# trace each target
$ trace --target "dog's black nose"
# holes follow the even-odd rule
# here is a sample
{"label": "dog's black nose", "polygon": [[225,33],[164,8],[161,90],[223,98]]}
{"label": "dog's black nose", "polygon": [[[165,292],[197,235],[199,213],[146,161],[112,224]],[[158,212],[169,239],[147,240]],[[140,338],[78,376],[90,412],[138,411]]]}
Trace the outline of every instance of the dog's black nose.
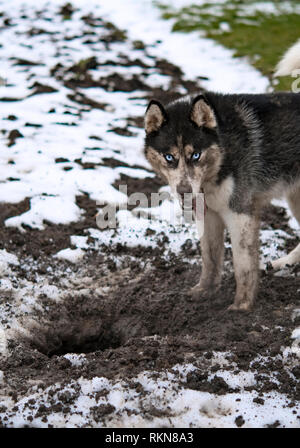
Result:
{"label": "dog's black nose", "polygon": [[179,195],[183,195],[187,193],[192,193],[192,188],[190,184],[185,182],[180,182],[177,187],[177,192]]}

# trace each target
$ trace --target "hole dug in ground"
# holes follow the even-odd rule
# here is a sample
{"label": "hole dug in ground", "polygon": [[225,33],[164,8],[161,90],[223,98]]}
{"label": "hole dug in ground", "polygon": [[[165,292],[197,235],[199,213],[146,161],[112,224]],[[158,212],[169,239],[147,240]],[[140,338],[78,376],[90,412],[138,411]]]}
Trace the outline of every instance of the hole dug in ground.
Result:
{"label": "hole dug in ground", "polygon": [[87,319],[77,325],[68,323],[66,328],[58,330],[60,331],[49,330],[45,335],[45,343],[42,345],[38,344],[39,351],[49,357],[56,356],[62,356],[68,353],[82,354],[95,352],[99,350],[103,351],[107,349],[115,349],[123,344],[118,335],[113,334],[113,332],[105,329],[98,323],[96,323],[92,320]]}
{"label": "hole dug in ground", "polygon": [[53,307],[51,311],[46,315],[47,320],[30,331],[31,336],[29,345],[48,357],[59,356],[69,353],[85,354],[110,349],[115,349],[125,344],[132,337],[138,337],[143,336],[147,333],[138,316],[123,316],[115,311],[115,301],[110,300],[106,297],[81,296],[76,298],[67,299],[64,304]]}

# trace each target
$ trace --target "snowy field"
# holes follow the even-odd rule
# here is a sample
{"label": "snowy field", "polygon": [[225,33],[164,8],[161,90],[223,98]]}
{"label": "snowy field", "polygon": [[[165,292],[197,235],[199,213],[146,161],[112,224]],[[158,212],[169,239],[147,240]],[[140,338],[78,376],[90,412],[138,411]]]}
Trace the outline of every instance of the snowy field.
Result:
{"label": "snowy field", "polygon": [[[226,92],[266,92],[269,87],[269,81],[242,59],[232,58],[232,52],[195,33],[171,33],[172,21],[161,21],[159,12],[150,0],[73,1],[71,5],[61,1],[0,1],[0,79],[1,160],[0,164],[1,238],[0,261],[0,422],[6,427],[300,427],[299,345],[300,341],[299,267],[275,273],[263,271],[267,262],[284,254],[296,245],[300,232],[285,203],[277,201],[264,213],[261,232],[261,290],[254,313],[233,316],[225,312],[234,290],[230,245],[227,237],[224,283],[222,290],[210,303],[193,303],[186,293],[198,280],[201,263],[196,228],[180,223],[178,207],[169,196],[155,207],[127,204],[128,194],[142,191],[149,200],[151,193],[170,191],[155,175],[143,155],[143,115],[149,99],[154,96],[166,100],[204,89]],[[116,229],[100,229],[95,221],[108,205],[115,208]]]}

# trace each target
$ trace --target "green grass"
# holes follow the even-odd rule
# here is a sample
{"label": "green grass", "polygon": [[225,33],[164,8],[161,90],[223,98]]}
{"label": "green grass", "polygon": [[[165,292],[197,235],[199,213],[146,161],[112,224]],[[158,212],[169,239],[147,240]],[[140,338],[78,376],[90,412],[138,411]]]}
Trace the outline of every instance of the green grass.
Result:
{"label": "green grass", "polygon": [[[234,50],[236,56],[247,56],[253,65],[269,78],[275,90],[290,90],[294,77],[282,77],[274,81],[272,77],[275,67],[280,58],[290,45],[300,38],[300,1],[290,1],[288,10],[284,7],[283,2],[277,1],[272,2],[279,14],[270,14],[248,9],[261,2],[257,0],[233,0],[222,4],[217,1],[200,5],[193,5],[177,10],[163,4],[158,4],[165,19],[176,19],[172,30],[186,32],[200,30],[204,31],[207,37],[212,38],[223,45]],[[224,26],[228,27],[230,31],[223,31]]]}

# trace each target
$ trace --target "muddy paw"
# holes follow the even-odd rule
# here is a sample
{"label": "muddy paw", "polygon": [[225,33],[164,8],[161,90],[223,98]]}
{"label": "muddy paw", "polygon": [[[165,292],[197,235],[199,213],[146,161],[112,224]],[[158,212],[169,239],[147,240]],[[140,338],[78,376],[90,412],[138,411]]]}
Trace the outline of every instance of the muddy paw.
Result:
{"label": "muddy paw", "polygon": [[292,266],[292,264],[289,264],[287,260],[287,257],[282,257],[284,258],[281,258],[271,262],[272,269],[274,270],[278,270],[286,268],[291,268]]}
{"label": "muddy paw", "polygon": [[196,299],[199,298],[207,298],[211,296],[216,290],[216,287],[212,286],[208,287],[205,287],[199,284],[190,289],[189,294],[191,296]]}
{"label": "muddy paw", "polygon": [[205,290],[203,288],[197,287],[195,286],[188,291],[188,295],[195,299],[205,296]]}
{"label": "muddy paw", "polygon": [[271,262],[269,261],[268,261],[265,266],[264,269],[266,272],[270,272],[274,270],[274,268]]}
{"label": "muddy paw", "polygon": [[251,304],[247,303],[236,304],[234,303],[228,307],[227,310],[230,311],[250,311],[251,309]]}

